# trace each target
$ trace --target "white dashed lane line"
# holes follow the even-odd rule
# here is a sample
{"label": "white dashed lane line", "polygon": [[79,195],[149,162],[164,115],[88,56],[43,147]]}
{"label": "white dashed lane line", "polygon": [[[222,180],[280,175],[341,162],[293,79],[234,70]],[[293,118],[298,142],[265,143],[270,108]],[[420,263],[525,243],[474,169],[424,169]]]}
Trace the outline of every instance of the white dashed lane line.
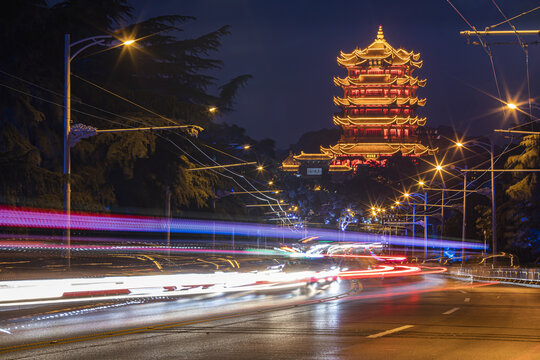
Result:
{"label": "white dashed lane line", "polygon": [[401,327],[400,327],[389,330],[371,335],[367,336],[367,338],[377,338],[390,334],[397,332],[413,327],[415,325],[406,325]]}
{"label": "white dashed lane line", "polygon": [[469,299],[468,297],[464,299],[464,302],[470,302],[470,297]]}
{"label": "white dashed lane line", "polygon": [[460,309],[459,307],[455,307],[457,308],[453,308],[443,313],[443,314],[448,315],[449,315],[456,311]]}

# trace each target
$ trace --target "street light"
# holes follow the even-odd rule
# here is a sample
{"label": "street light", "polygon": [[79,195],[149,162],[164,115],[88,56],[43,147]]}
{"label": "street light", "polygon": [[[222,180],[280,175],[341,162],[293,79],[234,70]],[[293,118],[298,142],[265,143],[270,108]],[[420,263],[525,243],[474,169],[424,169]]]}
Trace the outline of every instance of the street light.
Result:
{"label": "street light", "polygon": [[[495,190],[494,173],[495,175],[494,166],[494,145],[493,140],[490,144],[480,141],[476,140],[472,140],[467,142],[477,146],[487,151],[490,155],[491,193],[492,217],[492,252],[494,256],[497,252],[497,242],[496,211]],[[466,148],[463,144],[459,143],[458,147],[464,147]]]}
{"label": "street light", "polygon": [[[441,193],[441,238],[440,236],[441,241],[443,240],[444,220],[444,205],[445,185],[444,180],[442,176],[442,172],[443,168],[439,163],[435,168],[441,177],[442,186]],[[442,259],[443,251],[443,247],[441,245],[441,261]]]}
{"label": "street light", "polygon": [[540,105],[529,102],[528,105],[528,112],[520,108],[519,104],[511,103],[506,103],[506,107],[512,110],[518,111],[519,112],[531,118],[531,120],[537,121],[540,120],[536,117],[532,115],[532,109],[540,109]]}
{"label": "street light", "polygon": [[[463,202],[462,223],[462,244],[464,244],[466,231],[466,193],[477,192],[476,190],[467,190],[467,165],[465,168],[461,168],[454,165],[451,166],[452,169],[457,169],[464,178],[463,181],[463,190],[453,189],[446,189],[448,188],[443,189],[427,187],[424,187],[424,190],[442,191],[451,192],[464,192]],[[462,245],[462,259],[464,254],[464,249]]]}
{"label": "street light", "polygon": [[[67,248],[67,266],[70,267],[70,223],[71,201],[71,178],[70,180],[71,170],[70,143],[71,123],[71,63],[77,55],[88,48],[95,45],[108,47],[105,41],[113,38],[109,35],[96,36],[87,38],[71,43],[70,34],[65,34],[64,63],[65,68],[64,85],[64,141],[63,172],[65,180],[64,193],[64,211],[66,215],[67,225],[65,232],[65,240]],[[130,46],[136,40],[126,40],[120,44]],[[72,49],[80,44],[82,46],[72,54]]]}
{"label": "street light", "polygon": [[[413,197],[416,196],[423,200],[424,200],[424,258],[427,258],[427,213],[426,215],[427,209],[427,192],[424,192],[424,194],[418,193],[404,193],[403,196],[407,198]],[[415,208],[414,206],[414,211],[413,222],[415,222]],[[413,230],[413,238],[415,233]],[[415,226],[416,224],[412,225]]]}

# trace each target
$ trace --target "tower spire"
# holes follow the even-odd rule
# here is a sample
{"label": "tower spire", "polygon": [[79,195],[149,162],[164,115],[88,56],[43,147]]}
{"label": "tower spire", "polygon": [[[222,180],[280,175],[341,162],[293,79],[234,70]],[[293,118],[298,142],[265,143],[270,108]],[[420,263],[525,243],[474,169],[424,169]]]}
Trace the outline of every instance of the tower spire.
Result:
{"label": "tower spire", "polygon": [[383,30],[382,29],[382,25],[380,25],[377,33],[377,40],[383,40],[384,38]]}

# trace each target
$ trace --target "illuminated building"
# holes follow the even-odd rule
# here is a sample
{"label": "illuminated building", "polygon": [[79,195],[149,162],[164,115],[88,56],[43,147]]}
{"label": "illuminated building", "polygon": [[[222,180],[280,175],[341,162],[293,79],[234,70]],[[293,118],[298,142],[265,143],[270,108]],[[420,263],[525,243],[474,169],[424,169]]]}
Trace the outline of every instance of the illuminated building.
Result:
{"label": "illuminated building", "polygon": [[[423,144],[419,139],[418,128],[425,125],[427,119],[418,116],[417,109],[425,105],[427,99],[419,99],[416,94],[418,88],[425,86],[426,80],[413,76],[413,71],[423,65],[419,53],[393,48],[386,40],[380,26],[374,43],[363,49],[356,49],[350,53],[341,52],[337,60],[338,64],[348,70],[345,78],[334,77],[334,84],[343,89],[343,97],[334,97],[334,104],[340,107],[340,111],[334,115],[333,122],[343,130],[341,136],[336,145],[320,148],[321,154],[310,154],[290,155],[283,163],[283,171],[295,171],[307,176],[317,173],[312,165],[327,163],[327,167],[322,167],[320,172],[327,171],[333,172],[354,170],[359,165],[375,162],[384,165],[387,158],[399,153],[404,156],[418,156],[432,154],[435,150]],[[301,171],[304,166],[307,171]]]}

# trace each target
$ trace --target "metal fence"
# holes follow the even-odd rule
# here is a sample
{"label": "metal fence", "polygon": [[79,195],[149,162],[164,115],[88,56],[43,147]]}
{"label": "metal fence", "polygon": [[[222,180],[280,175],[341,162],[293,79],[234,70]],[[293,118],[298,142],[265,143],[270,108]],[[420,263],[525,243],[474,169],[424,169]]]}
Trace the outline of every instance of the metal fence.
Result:
{"label": "metal fence", "polygon": [[528,268],[530,269],[522,268],[518,269],[512,268],[494,268],[496,269],[473,267],[456,267],[454,268],[449,268],[449,274],[456,277],[469,279],[471,281],[477,280],[478,281],[491,281],[489,280],[526,285],[540,286],[540,269],[536,268]]}

